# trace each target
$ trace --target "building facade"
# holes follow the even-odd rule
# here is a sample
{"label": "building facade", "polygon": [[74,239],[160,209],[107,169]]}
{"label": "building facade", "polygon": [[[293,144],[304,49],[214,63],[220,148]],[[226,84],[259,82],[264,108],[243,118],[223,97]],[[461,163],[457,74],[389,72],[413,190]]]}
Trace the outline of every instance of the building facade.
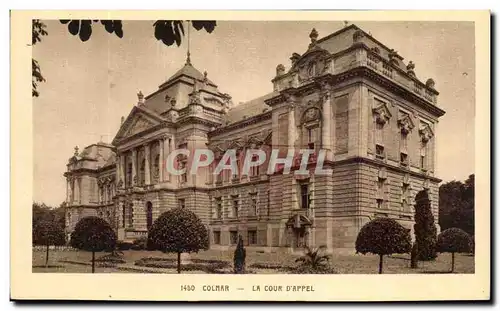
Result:
{"label": "building facade", "polygon": [[[440,181],[434,174],[436,165],[436,138],[438,120],[445,112],[437,106],[437,93],[433,79],[422,82],[416,77],[412,61],[405,63],[400,55],[353,24],[321,39],[313,28],[304,54],[292,53],[287,70],[283,64],[277,65],[271,93],[245,103],[232,106],[230,95],[220,92],[217,85],[193,66],[188,58],[185,65],[149,96],[138,95],[138,102],[122,124],[112,144],[98,143],[76,151],[67,166],[67,229],[68,235],[81,217],[93,215],[107,219],[116,230],[120,240],[133,240],[147,235],[147,230],[161,213],[175,207],[187,208],[195,212],[209,228],[211,247],[223,249],[235,244],[240,233],[250,247],[265,250],[299,250],[306,246],[326,245],[329,251],[352,250],[358,232],[365,223],[377,217],[392,217],[412,230],[414,198],[418,191],[428,189],[434,217],[438,218],[438,185]],[[227,149],[235,149],[240,160],[248,149],[260,149],[269,154],[275,148],[285,158],[289,149],[326,150],[324,167],[333,170],[331,175],[318,175],[312,170],[307,174],[267,173],[268,162],[251,169],[247,175],[233,174],[228,169],[215,176],[212,166],[199,169],[196,174],[172,175],[166,164],[167,156],[175,149],[194,150],[207,147],[213,151],[217,162]],[[177,166],[189,168],[193,158],[180,155],[175,159]],[[312,168],[316,161],[314,155],[309,162]]]}

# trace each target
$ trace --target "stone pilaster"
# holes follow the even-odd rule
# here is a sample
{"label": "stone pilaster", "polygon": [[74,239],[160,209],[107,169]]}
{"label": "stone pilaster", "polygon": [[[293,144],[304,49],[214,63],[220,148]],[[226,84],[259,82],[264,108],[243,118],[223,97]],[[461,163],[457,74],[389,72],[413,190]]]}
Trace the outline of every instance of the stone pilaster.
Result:
{"label": "stone pilaster", "polygon": [[288,125],[288,147],[290,148],[294,148],[295,146],[296,125],[295,124],[295,103],[292,99],[289,103]]}
{"label": "stone pilaster", "polygon": [[137,167],[137,149],[133,149],[132,152],[132,185],[134,186],[138,184]]}
{"label": "stone pilaster", "polygon": [[145,184],[147,185],[151,184],[150,171],[150,147],[149,143],[147,143],[144,145],[145,153]]}
{"label": "stone pilaster", "polygon": [[163,145],[163,154],[161,167],[162,171],[162,177],[161,181],[167,181],[168,179],[168,174],[169,176],[167,169],[166,160],[169,154],[169,140],[167,136],[165,136],[161,139],[160,148],[162,143]]}
{"label": "stone pilaster", "polygon": [[325,88],[321,94],[322,98],[322,108],[323,112],[322,125],[322,148],[326,150],[325,159],[330,161],[333,159],[332,144],[331,122],[332,116],[331,109],[330,92],[329,88]]}
{"label": "stone pilaster", "polygon": [[165,162],[164,155],[164,139],[163,137],[159,139],[159,181],[160,183],[163,182],[164,178],[164,160]]}

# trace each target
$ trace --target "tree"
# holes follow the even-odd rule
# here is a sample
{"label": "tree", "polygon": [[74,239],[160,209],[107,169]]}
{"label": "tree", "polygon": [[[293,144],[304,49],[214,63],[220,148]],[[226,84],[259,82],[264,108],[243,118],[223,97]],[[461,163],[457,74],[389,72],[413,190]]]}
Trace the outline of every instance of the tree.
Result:
{"label": "tree", "polygon": [[471,240],[468,234],[464,230],[457,228],[449,228],[439,234],[437,242],[437,251],[441,253],[447,252],[452,254],[451,272],[454,273],[455,259],[455,253],[466,253],[470,252]]}
{"label": "tree", "polygon": [[437,230],[435,225],[427,190],[422,190],[416,194],[415,219],[414,229],[416,241],[418,245],[418,260],[424,261],[433,260],[437,257],[435,248],[437,235]]}
{"label": "tree", "polygon": [[413,269],[418,268],[418,245],[416,241],[415,241],[411,250],[411,268]]}
{"label": "tree", "polygon": [[442,184],[439,189],[439,222],[442,231],[454,227],[459,228],[474,236],[474,217],[475,177],[472,173],[465,182],[457,181],[452,181]]}
{"label": "tree", "polygon": [[179,274],[181,271],[181,253],[190,253],[208,249],[209,245],[208,236],[208,231],[196,214],[188,209],[180,208],[174,208],[160,215],[153,224],[148,234],[148,249],[157,250],[167,253],[177,253],[177,269]]}
{"label": "tree", "polygon": [[298,271],[302,273],[310,273],[325,272],[330,271],[329,263],[331,256],[324,253],[326,246],[319,246],[321,247],[313,248],[307,247],[304,255],[296,259],[295,262],[299,263]]}
{"label": "tree", "polygon": [[246,251],[243,244],[243,239],[241,235],[239,235],[239,237],[236,249],[235,249],[233,258],[234,264],[234,272],[238,274],[246,273],[245,272],[245,267]]}
{"label": "tree", "polygon": [[379,274],[382,274],[383,268],[383,256],[396,253],[409,253],[411,248],[411,243],[410,230],[405,228],[395,220],[388,218],[377,218],[364,225],[361,229],[357,237],[355,244],[356,252],[363,254],[370,253],[379,255]]}
{"label": "tree", "polygon": [[92,273],[95,273],[95,252],[108,251],[112,252],[115,248],[117,237],[110,225],[104,219],[94,216],[90,216],[81,219],[76,225],[74,230],[71,235],[70,243],[73,248],[92,252]]}
{"label": "tree", "polygon": [[49,247],[52,245],[65,245],[65,240],[64,227],[61,227],[59,223],[55,222],[51,219],[45,219],[39,220],[33,228],[32,233],[33,245],[46,246],[46,255],[45,266],[48,267],[49,255]]}
{"label": "tree", "polygon": [[[68,32],[74,36],[78,35],[81,41],[85,42],[89,40],[92,34],[92,26],[101,24],[109,34],[113,34],[122,39],[124,35],[122,20],[59,20],[63,24],[67,24]],[[171,46],[175,43],[179,47],[185,34],[184,25],[184,21],[176,20],[156,20],[153,24],[155,38],[167,46]],[[42,75],[40,66],[36,60],[32,59],[32,97],[38,97],[39,93],[37,89],[37,83],[46,81]],[[34,45],[41,40],[42,36],[48,35],[45,24],[39,20],[33,20],[32,35],[32,44]],[[207,21],[197,20],[195,21],[186,21],[191,23],[194,29],[198,31],[203,29],[210,33],[212,33],[216,26],[216,21]]]}

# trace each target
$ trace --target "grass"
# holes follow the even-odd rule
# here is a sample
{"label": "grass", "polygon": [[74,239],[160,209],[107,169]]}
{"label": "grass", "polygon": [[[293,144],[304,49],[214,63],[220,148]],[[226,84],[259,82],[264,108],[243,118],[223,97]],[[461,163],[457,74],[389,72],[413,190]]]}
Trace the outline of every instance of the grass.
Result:
{"label": "grass", "polygon": [[[45,268],[45,251],[32,251],[32,258],[33,272],[64,273],[91,273],[91,266],[64,263],[60,260],[66,260],[90,263],[92,255],[90,252],[78,251],[49,251],[49,265],[54,267]],[[419,269],[411,269],[409,255],[384,256],[384,273],[390,274],[425,273],[449,273],[451,265],[451,254],[441,254],[434,262],[419,262]],[[341,255],[335,254],[330,261],[333,267],[341,274],[371,274],[378,273],[378,256],[372,255]],[[294,261],[299,256],[286,253],[260,253],[247,251],[246,263],[247,267],[254,263],[267,263],[289,265],[294,265]],[[133,266],[134,262],[145,257],[156,257],[176,259],[176,254],[167,254],[157,251],[131,251],[124,251],[124,258],[129,266]],[[227,261],[232,267],[233,259],[233,251],[209,250],[189,255],[191,259],[213,259]],[[463,254],[455,254],[455,273],[474,273],[474,256]],[[119,270],[115,268],[101,267],[96,266],[96,273],[112,273],[135,272]],[[252,269],[259,274],[275,274],[280,272],[272,269]],[[97,258],[107,253],[97,253]]]}

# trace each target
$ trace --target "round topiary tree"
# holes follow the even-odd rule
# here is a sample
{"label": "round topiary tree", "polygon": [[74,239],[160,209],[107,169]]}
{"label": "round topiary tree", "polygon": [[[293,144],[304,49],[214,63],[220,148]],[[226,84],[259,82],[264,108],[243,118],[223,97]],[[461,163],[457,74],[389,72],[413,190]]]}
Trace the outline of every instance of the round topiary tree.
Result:
{"label": "round topiary tree", "polygon": [[81,219],[76,225],[74,230],[71,235],[70,244],[74,248],[87,251],[92,252],[92,273],[95,273],[95,252],[107,251],[111,251],[115,249],[117,237],[110,225],[104,219],[93,216],[89,216]]}
{"label": "round topiary tree", "polygon": [[383,256],[396,253],[409,253],[411,249],[411,241],[410,230],[405,228],[395,220],[388,218],[377,218],[364,225],[361,229],[357,237],[355,244],[356,252],[363,254],[370,253],[379,255],[379,273],[381,274],[383,270]]}
{"label": "round topiary tree", "polygon": [[65,239],[64,228],[57,222],[52,220],[48,220],[44,219],[36,223],[33,228],[32,235],[32,239],[33,245],[46,246],[46,254],[45,267],[48,267],[49,255],[49,247],[52,245],[56,246],[65,244]]}
{"label": "round topiary tree", "polygon": [[177,253],[177,269],[179,274],[181,270],[181,253],[190,253],[208,249],[209,245],[208,236],[208,231],[196,214],[188,209],[182,208],[175,208],[160,215],[153,224],[148,234],[148,249],[159,250],[166,253]]}
{"label": "round topiary tree", "polygon": [[441,253],[448,252],[452,254],[452,258],[451,271],[453,274],[455,263],[455,253],[466,253],[470,252],[471,240],[468,234],[464,230],[457,228],[450,228],[440,233],[437,240],[436,250]]}
{"label": "round topiary tree", "polygon": [[418,247],[417,259],[423,261],[433,260],[437,257],[436,250],[437,229],[434,222],[434,217],[432,213],[428,192],[427,190],[423,190],[418,192],[415,198],[416,203],[415,210],[415,220],[414,229],[415,237]]}

